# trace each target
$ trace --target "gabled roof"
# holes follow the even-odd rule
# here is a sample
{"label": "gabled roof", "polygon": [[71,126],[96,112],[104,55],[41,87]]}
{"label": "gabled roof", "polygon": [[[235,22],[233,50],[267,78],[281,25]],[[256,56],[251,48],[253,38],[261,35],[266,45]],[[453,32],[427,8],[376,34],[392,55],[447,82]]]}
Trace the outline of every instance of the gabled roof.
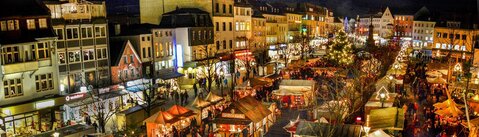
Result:
{"label": "gabled roof", "polygon": [[432,21],[432,15],[428,8],[424,6],[422,8],[417,11],[414,15],[414,21]]}
{"label": "gabled roof", "polygon": [[174,123],[179,120],[180,119],[178,119],[172,115],[166,112],[165,112],[160,111],[156,113],[143,121],[143,122],[150,123],[163,124],[163,125],[167,124],[171,124]]}
{"label": "gabled roof", "polygon": [[162,28],[171,28],[190,27],[213,27],[212,19],[211,18],[208,12],[195,8],[177,8],[176,10],[163,14],[160,23],[159,27]]}
{"label": "gabled roof", "polygon": [[114,39],[110,39],[110,46],[109,50],[110,52],[110,56],[111,66],[118,66],[119,63],[122,57],[124,52],[127,47],[132,49],[133,52],[138,61],[141,63],[141,58],[140,60],[139,56],[129,40]]}
{"label": "gabled roof", "polygon": [[50,16],[50,13],[48,8],[39,0],[0,0],[0,18],[19,17],[23,17],[30,16],[28,17],[35,16]]}
{"label": "gabled roof", "polygon": [[253,8],[253,12],[252,17],[255,18],[265,18],[259,10],[255,8]]}
{"label": "gabled roof", "polygon": [[245,115],[247,118],[256,123],[259,122],[272,113],[269,109],[264,106],[263,104],[252,97],[251,96],[247,96],[245,97],[238,100],[239,101],[234,102],[231,104],[229,109],[228,108],[225,110],[228,110],[235,108]]}

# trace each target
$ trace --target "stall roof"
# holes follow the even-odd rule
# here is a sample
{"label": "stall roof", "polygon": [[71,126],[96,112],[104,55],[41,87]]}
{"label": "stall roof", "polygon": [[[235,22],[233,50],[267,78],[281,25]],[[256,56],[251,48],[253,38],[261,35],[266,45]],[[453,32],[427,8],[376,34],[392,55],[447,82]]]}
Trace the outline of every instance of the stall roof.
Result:
{"label": "stall roof", "polygon": [[179,120],[172,115],[166,112],[160,111],[158,112],[144,120],[143,122],[149,123],[164,124],[171,124]]}
{"label": "stall roof", "polygon": [[159,74],[158,76],[160,79],[165,80],[176,78],[184,76],[185,75],[177,72],[177,71],[166,69],[167,70],[163,70],[157,73]]}
{"label": "stall roof", "polygon": [[200,98],[199,97],[198,95],[195,99],[190,105],[192,108],[203,108],[209,106],[211,103],[204,100]]}
{"label": "stall roof", "polygon": [[195,114],[190,110],[184,107],[177,105],[175,105],[173,106],[169,109],[166,112],[174,116],[179,117],[187,117]]}
{"label": "stall roof", "polygon": [[327,136],[329,135],[333,137],[357,137],[361,135],[361,126],[359,125],[339,124],[334,125],[325,123],[313,122],[305,121],[303,120],[299,122],[295,135],[304,136]]}
{"label": "stall roof", "polygon": [[215,103],[219,101],[223,100],[223,97],[221,97],[217,95],[212,92],[209,92],[206,98],[206,101]]}
{"label": "stall roof", "polygon": [[388,108],[384,108],[371,110],[370,114],[369,125],[372,129],[384,129],[399,130],[403,130],[405,117],[404,116],[404,110],[401,108],[394,107],[390,107]]}
{"label": "stall roof", "polygon": [[279,90],[275,90],[274,89],[273,94],[282,96],[289,95],[302,95],[303,93],[303,92],[295,90],[281,89],[277,89]]}
{"label": "stall roof", "polygon": [[[229,106],[235,108],[242,112],[248,118],[252,121],[256,123],[257,122],[259,122],[272,113],[269,109],[266,108],[263,104],[252,97],[251,96],[247,96],[237,101],[232,103],[233,104]],[[225,109],[228,110],[228,109],[229,108]]]}
{"label": "stall roof", "polygon": [[311,80],[283,80],[280,85],[293,86],[313,86],[315,85],[315,81]]}

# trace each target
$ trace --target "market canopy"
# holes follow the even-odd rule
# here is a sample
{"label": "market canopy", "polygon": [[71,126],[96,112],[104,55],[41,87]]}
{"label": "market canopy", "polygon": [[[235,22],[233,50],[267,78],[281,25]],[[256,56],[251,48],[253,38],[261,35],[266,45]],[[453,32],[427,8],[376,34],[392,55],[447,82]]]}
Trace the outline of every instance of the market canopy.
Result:
{"label": "market canopy", "polygon": [[172,115],[166,112],[160,111],[156,113],[143,121],[143,122],[148,123],[153,123],[166,125],[164,124],[170,124],[174,123],[179,120]]}
{"label": "market canopy", "polygon": [[161,80],[165,80],[181,77],[185,75],[180,73],[179,73],[176,71],[167,69],[159,72],[158,73],[158,78],[163,79]]}
{"label": "market canopy", "polygon": [[212,92],[209,92],[206,98],[206,101],[215,103],[219,101],[223,100],[223,97],[221,97],[217,95]]}
{"label": "market canopy", "polygon": [[405,117],[404,116],[404,110],[400,108],[394,107],[388,107],[390,108],[385,108],[375,109],[370,111],[369,123],[369,127],[371,127],[371,129],[384,129],[399,130],[403,130]]}
{"label": "market canopy", "polygon": [[194,113],[190,110],[184,107],[177,105],[173,105],[171,108],[166,111],[168,113],[174,116],[179,117],[188,117],[192,115],[194,115]]}
{"label": "market canopy", "polygon": [[245,96],[247,97],[242,98],[237,101],[232,103],[230,106],[231,107],[235,108],[244,114],[247,118],[256,123],[261,121],[272,113],[269,109],[265,107],[262,103],[258,101],[254,98],[250,96]]}
{"label": "market canopy", "polygon": [[392,136],[384,132],[384,131],[380,129],[378,130],[377,130],[369,134],[368,133],[368,137],[392,137]]}

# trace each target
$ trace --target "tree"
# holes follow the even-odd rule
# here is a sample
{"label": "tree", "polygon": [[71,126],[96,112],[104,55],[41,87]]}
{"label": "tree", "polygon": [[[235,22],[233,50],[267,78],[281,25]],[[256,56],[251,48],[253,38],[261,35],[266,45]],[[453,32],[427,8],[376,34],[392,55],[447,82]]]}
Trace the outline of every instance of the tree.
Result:
{"label": "tree", "polygon": [[222,68],[220,66],[216,66],[219,61],[217,57],[216,58],[217,52],[217,50],[213,50],[213,48],[211,47],[205,46],[201,46],[200,52],[200,59],[198,60],[199,64],[203,66],[203,68],[202,69],[198,69],[200,74],[207,80],[207,87],[204,89],[207,89],[207,91],[211,91],[211,85],[213,81],[217,79],[216,72],[218,70]]}
{"label": "tree", "polygon": [[328,48],[328,54],[326,54],[326,58],[329,62],[338,66],[347,66],[353,63],[354,62],[353,51],[353,46],[351,42],[350,42],[346,33],[342,30],[338,32],[337,32],[335,37],[333,41],[329,43]]}
{"label": "tree", "polygon": [[[100,133],[105,133],[106,131],[106,127],[107,123],[111,120],[116,113],[120,111],[120,106],[115,106],[121,104],[115,104],[115,100],[110,99],[108,96],[102,95],[100,94],[98,90],[89,89],[88,96],[89,99],[82,100],[86,102],[83,102],[85,106],[83,106],[84,108],[82,112],[87,114],[97,121],[99,123],[97,123],[99,130]],[[91,100],[91,102],[87,102],[84,100]]]}

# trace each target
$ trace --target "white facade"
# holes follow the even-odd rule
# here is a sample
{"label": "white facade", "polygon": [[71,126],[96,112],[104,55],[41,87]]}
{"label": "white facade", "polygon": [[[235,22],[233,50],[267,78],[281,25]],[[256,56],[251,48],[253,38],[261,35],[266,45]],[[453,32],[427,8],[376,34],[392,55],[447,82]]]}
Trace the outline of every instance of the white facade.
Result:
{"label": "white facade", "polygon": [[390,8],[386,8],[386,9],[383,14],[380,21],[379,36],[383,38],[387,38],[393,35],[394,18],[393,17],[389,9]]}
{"label": "white facade", "polygon": [[387,38],[392,36],[393,34],[394,28],[394,19],[392,14],[389,9],[388,7],[384,12],[381,12],[374,16],[374,15],[369,17],[365,16],[361,18],[359,24],[360,30],[359,30],[362,35],[367,36],[369,31],[369,26],[371,23],[374,27],[374,31],[373,34],[379,36],[383,38]]}
{"label": "white facade", "polygon": [[247,49],[246,45],[250,45],[248,40],[251,38],[251,32],[252,28],[251,26],[252,22],[251,20],[251,16],[253,12],[251,7],[245,7],[235,6],[234,15],[234,34],[236,42],[235,41],[234,48],[237,49]]}
{"label": "white facade", "polygon": [[416,48],[421,48],[426,47],[433,42],[433,38],[435,23],[434,21],[414,21],[413,26],[413,32],[412,36],[413,40],[413,47]]}

